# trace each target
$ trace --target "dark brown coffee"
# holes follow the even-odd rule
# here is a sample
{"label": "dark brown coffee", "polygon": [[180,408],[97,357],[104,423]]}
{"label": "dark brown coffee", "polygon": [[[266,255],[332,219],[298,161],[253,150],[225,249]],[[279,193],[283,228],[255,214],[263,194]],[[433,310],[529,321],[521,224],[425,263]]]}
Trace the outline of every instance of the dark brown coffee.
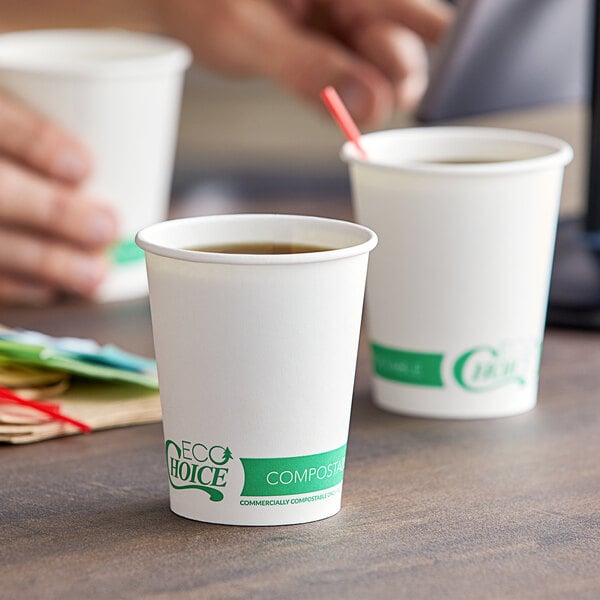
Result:
{"label": "dark brown coffee", "polygon": [[333,248],[306,244],[292,243],[252,242],[242,242],[240,243],[234,243],[205,246],[198,246],[187,248],[188,250],[204,252],[208,252],[232,254],[259,254],[264,255],[310,253],[332,250]]}

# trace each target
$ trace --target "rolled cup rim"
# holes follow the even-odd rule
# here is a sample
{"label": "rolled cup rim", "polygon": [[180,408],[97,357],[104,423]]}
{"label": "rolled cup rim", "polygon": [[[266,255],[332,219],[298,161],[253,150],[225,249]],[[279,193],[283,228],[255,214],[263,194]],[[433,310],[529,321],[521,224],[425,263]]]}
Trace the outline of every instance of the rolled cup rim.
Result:
{"label": "rolled cup rim", "polygon": [[[151,225],[138,232],[135,238],[136,244],[147,253],[172,259],[196,263],[263,265],[276,265],[316,263],[344,259],[370,252],[377,245],[378,239],[376,233],[367,227],[349,221],[313,216],[278,214],[226,214],[183,218],[165,221]],[[357,243],[345,245],[335,249],[285,254],[254,254],[207,252],[178,247],[173,244],[160,243],[157,239],[160,235],[182,227],[193,227],[195,223],[209,224],[228,221],[243,221],[247,223],[254,221],[287,221],[320,227],[336,229],[356,234]],[[273,241],[271,240],[243,240],[249,242]],[[309,243],[302,238],[298,243]]]}
{"label": "rolled cup rim", "polygon": [[[340,157],[345,163],[378,170],[422,174],[451,176],[511,174],[521,172],[544,170],[566,166],[573,160],[573,149],[568,143],[561,139],[547,134],[502,128],[469,126],[439,126],[437,127],[419,127],[385,130],[362,135],[360,141],[367,154],[367,158],[362,158],[353,143],[347,141],[340,150]],[[438,139],[462,141],[483,141],[503,143],[509,142],[526,144],[547,149],[548,153],[541,156],[503,160],[477,163],[446,164],[408,159],[404,162],[387,163],[381,160],[370,160],[368,156],[370,146],[392,136],[402,137],[404,141],[432,140]]]}
{"label": "rolled cup rim", "polygon": [[[104,29],[49,29],[14,31],[0,34],[0,71],[33,74],[40,77],[59,77],[83,79],[115,78],[152,76],[165,73],[177,73],[185,71],[192,62],[192,53],[186,45],[172,38],[157,34],[133,31],[116,28]],[[124,45],[129,44],[137,50],[126,55],[92,59],[78,56],[76,49],[78,45],[84,50],[105,44],[104,48],[115,48],[115,43]],[[41,52],[44,45],[57,47],[61,43],[69,48],[69,58],[63,61],[54,59],[50,52]],[[29,49],[29,53],[10,51],[6,49],[19,44],[24,49]]]}

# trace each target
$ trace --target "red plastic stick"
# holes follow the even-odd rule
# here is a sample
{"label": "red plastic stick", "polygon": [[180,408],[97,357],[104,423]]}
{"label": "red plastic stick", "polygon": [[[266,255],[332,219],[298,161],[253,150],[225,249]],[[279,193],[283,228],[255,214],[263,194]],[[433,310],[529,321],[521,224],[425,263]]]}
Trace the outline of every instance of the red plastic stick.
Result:
{"label": "red plastic stick", "polygon": [[85,433],[91,432],[91,427],[80,421],[71,418],[61,413],[58,406],[54,404],[46,404],[22,398],[12,392],[8,389],[0,387],[0,403],[4,402],[8,402],[21,405],[26,406],[48,415],[54,420],[61,421],[73,425]]}
{"label": "red plastic stick", "polygon": [[359,130],[351,116],[342,101],[336,90],[331,86],[327,86],[321,91],[320,96],[328,109],[347,139],[354,144],[358,151],[361,158],[366,159],[367,155],[360,143],[360,139],[361,135]]}

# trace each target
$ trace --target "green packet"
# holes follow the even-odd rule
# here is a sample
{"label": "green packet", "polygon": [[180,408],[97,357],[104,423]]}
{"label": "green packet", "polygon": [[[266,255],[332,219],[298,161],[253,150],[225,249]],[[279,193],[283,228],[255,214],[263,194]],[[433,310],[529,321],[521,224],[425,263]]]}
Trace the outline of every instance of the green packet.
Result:
{"label": "green packet", "polygon": [[153,374],[122,369],[101,364],[78,359],[58,352],[45,346],[33,345],[0,338],[0,362],[34,366],[62,371],[74,375],[90,379],[131,383],[158,390],[158,378]]}

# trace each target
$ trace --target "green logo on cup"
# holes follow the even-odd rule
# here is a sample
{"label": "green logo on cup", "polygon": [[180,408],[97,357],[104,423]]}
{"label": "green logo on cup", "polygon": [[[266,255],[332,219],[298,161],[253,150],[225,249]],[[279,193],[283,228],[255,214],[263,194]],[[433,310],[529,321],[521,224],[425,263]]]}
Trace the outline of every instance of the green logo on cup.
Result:
{"label": "green logo on cup", "polygon": [[402,383],[422,386],[443,387],[442,373],[441,369],[444,356],[440,353],[428,353],[403,350],[384,346],[376,343],[371,343],[374,371],[383,378]]}
{"label": "green logo on cup", "polygon": [[336,486],[342,482],[345,464],[346,444],[334,450],[317,454],[280,458],[241,458],[244,471],[244,485],[241,496],[286,496],[304,494],[329,489]]}
{"label": "green logo on cup", "polygon": [[474,392],[482,392],[491,391],[513,383],[520,385],[525,385],[530,361],[530,352],[524,352],[525,348],[517,346],[508,346],[500,348],[496,348],[489,346],[478,346],[464,353],[455,362],[453,372],[457,383],[466,390]]}
{"label": "green logo on cup", "polygon": [[[486,345],[477,346],[461,354],[454,363],[453,368],[454,379],[463,389],[472,392],[488,392],[510,384],[526,385],[528,376],[532,375],[531,365],[541,346],[536,342],[521,340],[507,342],[497,347]],[[378,376],[398,383],[432,387],[444,388],[448,382],[444,380],[442,367],[444,362],[453,359],[441,353],[433,353],[417,352],[387,347],[372,342],[372,351],[374,370]]]}
{"label": "green logo on cup", "polygon": [[218,502],[224,499],[224,495],[221,489],[227,485],[227,476],[229,469],[225,466],[233,457],[230,449],[226,446],[215,445],[211,446],[201,443],[182,440],[180,446],[171,440],[167,440],[165,446],[169,480],[171,485],[175,489],[198,489],[207,493],[211,501]]}
{"label": "green logo on cup", "polygon": [[126,238],[119,241],[109,248],[108,254],[110,262],[116,265],[126,265],[144,260],[144,251],[138,247],[134,240]]}

